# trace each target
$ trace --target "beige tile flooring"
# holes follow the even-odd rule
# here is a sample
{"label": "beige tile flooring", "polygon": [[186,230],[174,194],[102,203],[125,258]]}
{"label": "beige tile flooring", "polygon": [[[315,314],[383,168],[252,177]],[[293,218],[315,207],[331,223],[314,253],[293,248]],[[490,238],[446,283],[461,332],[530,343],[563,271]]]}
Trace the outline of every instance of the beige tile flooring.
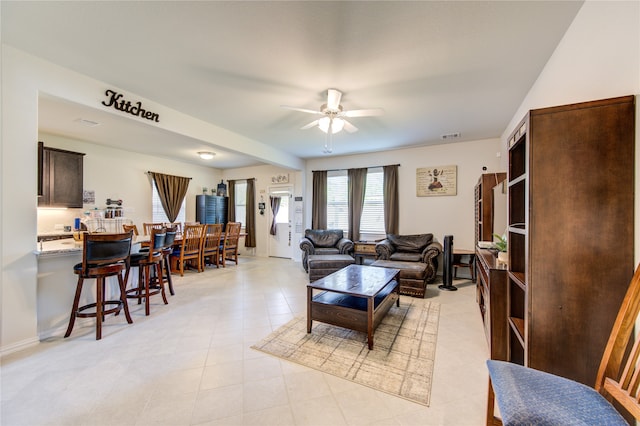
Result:
{"label": "beige tile flooring", "polygon": [[430,408],[420,405],[255,351],[249,347],[295,315],[304,314],[307,277],[299,263],[286,259],[267,259],[242,256],[239,266],[232,265],[222,269],[209,268],[205,273],[190,272],[174,280],[176,295],[169,298],[169,305],[163,305],[156,295],[149,317],[145,317],[143,305],[131,304],[134,324],[128,325],[122,316],[107,318],[102,341],[96,341],[93,322],[77,324],[70,338],[62,339],[64,331],[32,348],[5,356],[0,369],[1,411],[0,423],[4,426],[23,425],[421,425],[479,425],[484,423],[487,376],[485,365],[487,350],[473,284],[466,280],[456,280],[459,292],[440,291],[436,285],[429,285],[428,299],[442,304]]}

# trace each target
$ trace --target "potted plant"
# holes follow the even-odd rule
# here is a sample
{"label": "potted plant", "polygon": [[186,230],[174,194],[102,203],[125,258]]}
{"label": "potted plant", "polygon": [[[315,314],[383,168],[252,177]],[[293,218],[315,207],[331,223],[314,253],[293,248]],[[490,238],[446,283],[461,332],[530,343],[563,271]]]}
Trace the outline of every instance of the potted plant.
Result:
{"label": "potted plant", "polygon": [[508,245],[506,235],[500,235],[493,233],[495,240],[494,244],[494,248],[498,251],[498,261],[506,264],[508,261],[508,252],[507,254]]}

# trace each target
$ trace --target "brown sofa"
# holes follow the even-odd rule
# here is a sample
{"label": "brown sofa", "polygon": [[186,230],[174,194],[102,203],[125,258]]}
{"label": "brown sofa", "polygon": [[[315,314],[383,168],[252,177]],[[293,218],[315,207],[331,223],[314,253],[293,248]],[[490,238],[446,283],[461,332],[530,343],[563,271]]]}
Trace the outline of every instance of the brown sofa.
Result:
{"label": "brown sofa", "polygon": [[324,255],[341,254],[352,255],[354,246],[353,242],[349,239],[344,237],[342,230],[317,230],[307,229],[304,236],[300,241],[300,247],[303,252],[302,263],[304,268],[308,273],[308,259],[309,255]]}
{"label": "brown sofa", "polygon": [[386,239],[381,241],[376,244],[377,260],[384,260],[404,262],[420,262],[426,265],[426,282],[431,283],[435,280],[438,267],[438,257],[442,250],[442,245],[433,240],[433,234],[429,233],[427,234],[405,235],[400,235],[388,234]]}

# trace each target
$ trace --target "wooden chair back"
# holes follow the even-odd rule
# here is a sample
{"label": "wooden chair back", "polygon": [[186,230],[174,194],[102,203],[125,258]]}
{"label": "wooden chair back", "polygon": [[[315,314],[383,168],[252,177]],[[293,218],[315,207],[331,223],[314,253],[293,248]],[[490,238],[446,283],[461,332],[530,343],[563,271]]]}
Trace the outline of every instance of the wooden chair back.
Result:
{"label": "wooden chair back", "polygon": [[143,223],[144,236],[145,235],[151,235],[151,230],[154,229],[160,229],[165,228],[164,223]]}
{"label": "wooden chair back", "polygon": [[136,225],[134,224],[130,225],[126,224],[122,224],[124,232],[127,232],[132,231],[134,236],[139,236],[139,232]]}
{"label": "wooden chair back", "polygon": [[179,234],[183,233],[182,232],[182,224],[181,222],[177,222],[171,223],[171,222],[164,223],[164,225],[167,228],[175,228],[176,232]]}
{"label": "wooden chair back", "polygon": [[629,352],[629,345],[634,335],[633,331],[640,312],[640,266],[638,266],[632,279],[618,314],[604,352],[596,379],[595,389],[608,399],[610,398],[616,401],[638,420],[640,420],[639,386],[640,382],[640,339],[636,340]]}
{"label": "wooden chair back", "polygon": [[230,260],[238,264],[238,245],[241,228],[241,222],[227,222],[225,230],[225,234],[222,246],[222,253],[221,257],[223,268],[225,265],[226,260]]}
{"label": "wooden chair back", "polygon": [[[105,265],[121,264],[123,265],[127,262],[130,255],[132,236],[131,232],[114,234],[104,233],[92,233],[84,235],[83,245],[82,275],[91,275],[95,274],[95,269]],[[93,270],[93,272],[88,271]]]}
{"label": "wooden chair back", "polygon": [[202,253],[202,269],[204,269],[206,258],[210,258],[217,267],[219,264],[220,249],[223,224],[206,224],[205,227],[205,234]]}
{"label": "wooden chair back", "polygon": [[183,276],[184,272],[184,263],[188,260],[195,260],[198,273],[202,269],[201,265],[202,249],[204,238],[204,225],[185,225],[182,235],[182,242],[180,246],[179,253],[174,252],[173,257],[178,257],[178,266],[180,271],[180,275]]}

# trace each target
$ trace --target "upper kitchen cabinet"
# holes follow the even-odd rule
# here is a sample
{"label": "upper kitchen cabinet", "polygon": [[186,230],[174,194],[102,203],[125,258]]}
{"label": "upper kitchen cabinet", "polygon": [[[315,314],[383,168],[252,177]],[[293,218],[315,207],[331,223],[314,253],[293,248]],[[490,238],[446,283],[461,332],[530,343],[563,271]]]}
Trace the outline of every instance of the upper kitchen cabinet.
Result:
{"label": "upper kitchen cabinet", "polygon": [[38,207],[58,207],[83,208],[83,158],[85,154],[53,148],[44,147],[43,143],[39,141],[38,152],[38,170],[39,174],[38,185]]}

